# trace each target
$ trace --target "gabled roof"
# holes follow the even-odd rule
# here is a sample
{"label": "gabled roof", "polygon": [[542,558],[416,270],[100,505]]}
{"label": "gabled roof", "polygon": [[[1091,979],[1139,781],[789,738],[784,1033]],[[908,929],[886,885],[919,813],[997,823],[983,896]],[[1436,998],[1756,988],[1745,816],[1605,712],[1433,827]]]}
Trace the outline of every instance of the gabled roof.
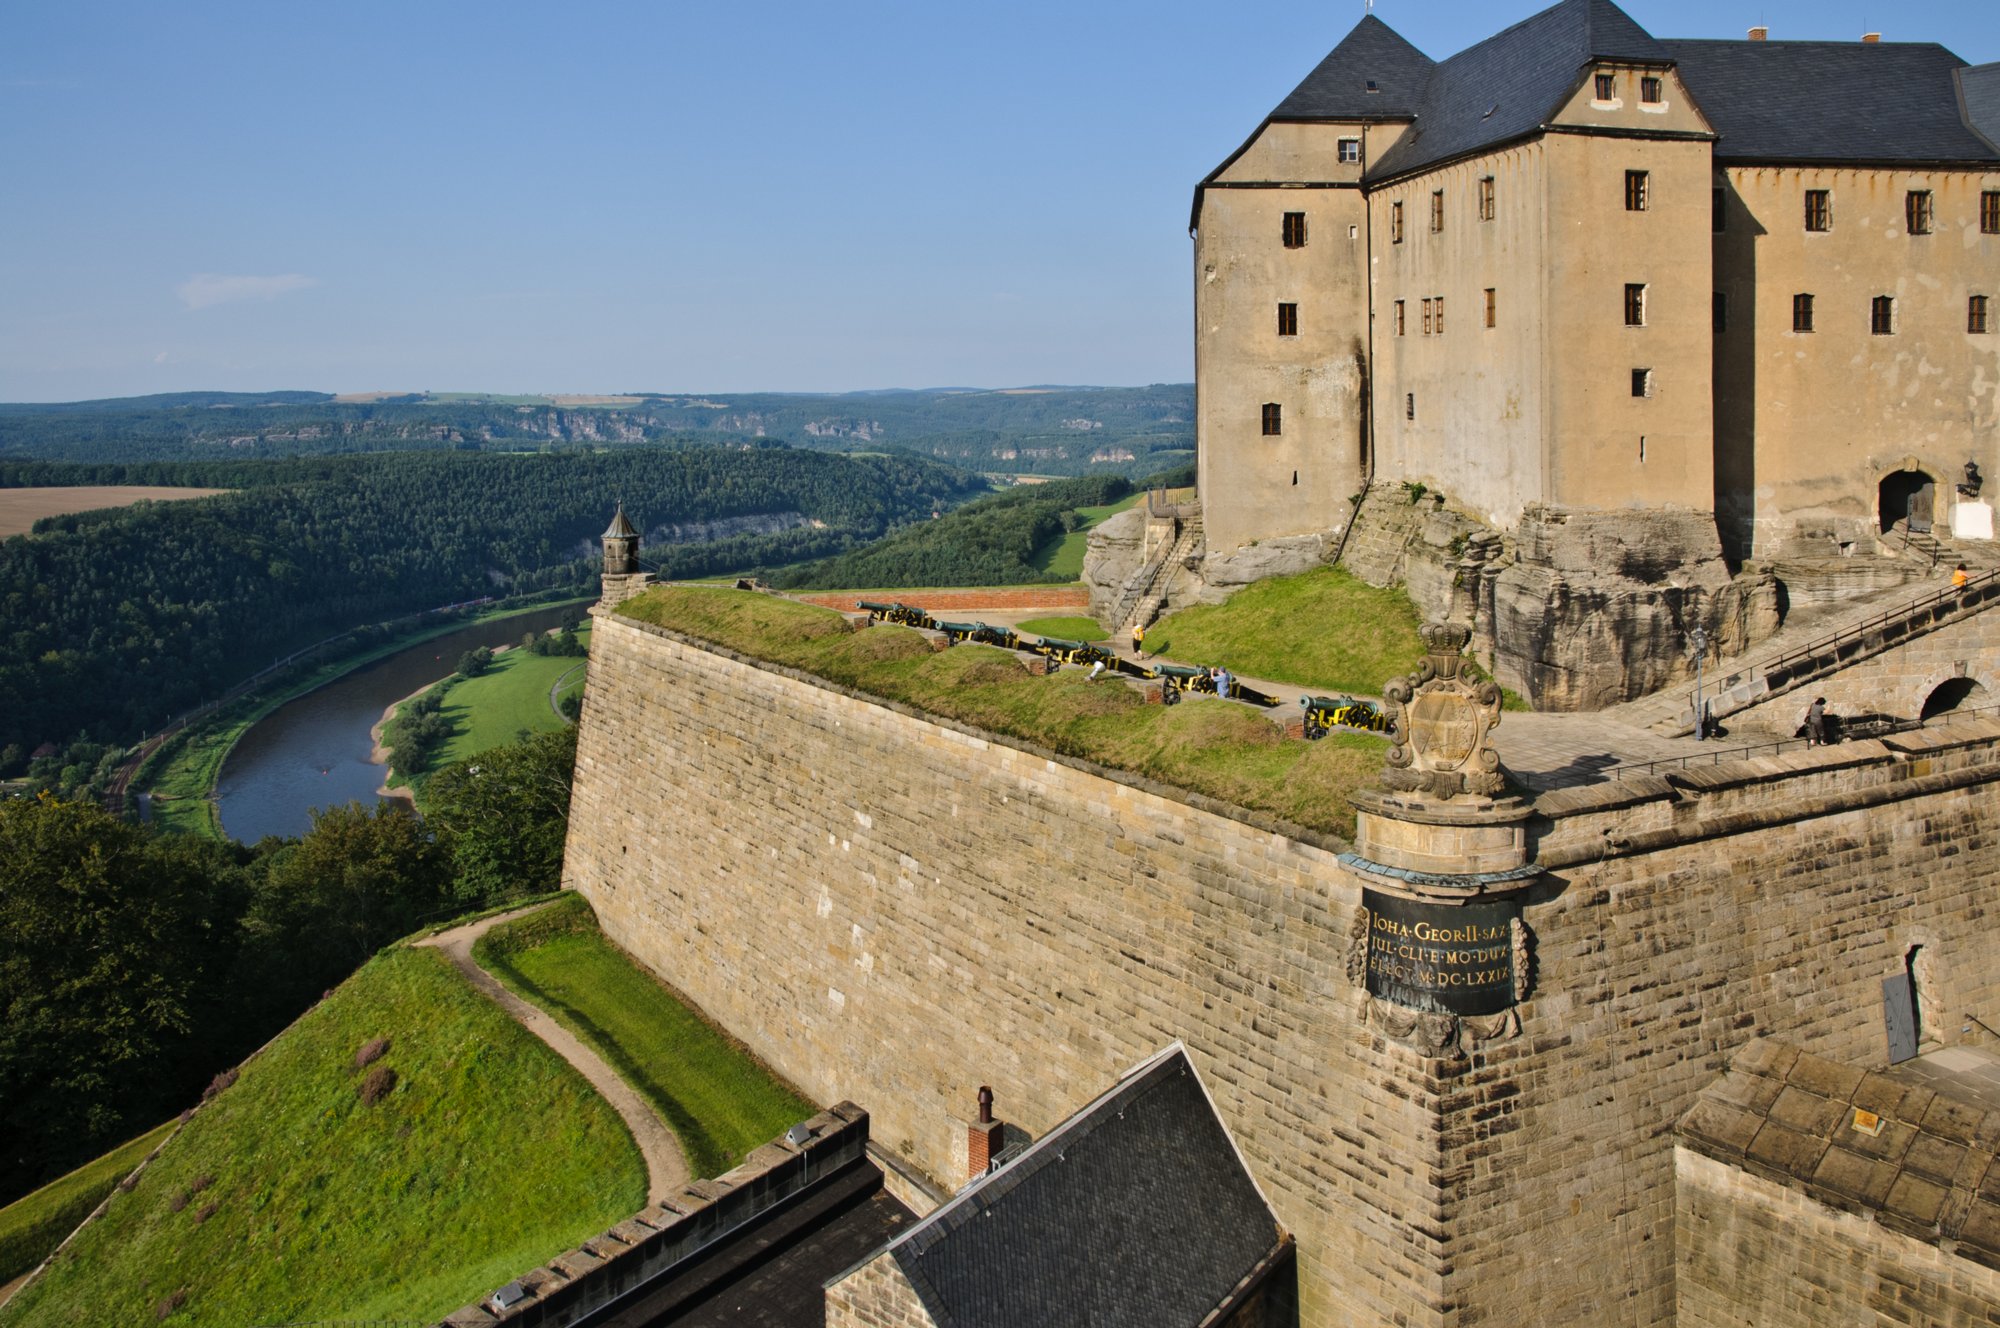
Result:
{"label": "gabled roof", "polygon": [[1993,146],[1969,127],[1959,105],[1960,73],[1966,62],[1935,43],[1696,40],[1662,42],[1677,62],[1683,79],[1720,135],[1714,154],[1720,162],[1943,162],[2000,160]]}
{"label": "gabled roof", "polygon": [[1408,119],[1413,113],[1435,63],[1375,16],[1369,13],[1272,112],[1266,121]]}
{"label": "gabled roof", "polygon": [[1232,1298],[1246,1278],[1276,1260],[1289,1246],[1208,1100],[1186,1053],[1176,1044],[1034,1144],[1013,1161],[962,1192],[889,1246],[889,1252],[935,1323],[948,1328],[1014,1328],[1026,1324],[1088,1323],[1099,1328],[1191,1328]]}
{"label": "gabled roof", "polygon": [[1436,65],[1416,109],[1414,129],[1370,167],[1365,177],[1371,181],[1398,176],[1527,135],[1545,124],[1579,85],[1587,67],[1598,61],[1665,66],[1673,62],[1667,50],[1610,0],[1563,0],[1555,5]]}

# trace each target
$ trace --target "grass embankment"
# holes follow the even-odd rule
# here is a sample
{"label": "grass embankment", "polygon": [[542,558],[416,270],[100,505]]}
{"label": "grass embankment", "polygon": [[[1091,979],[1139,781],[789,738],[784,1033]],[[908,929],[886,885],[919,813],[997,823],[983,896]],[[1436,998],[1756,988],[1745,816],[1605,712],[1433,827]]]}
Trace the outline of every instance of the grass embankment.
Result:
{"label": "grass embankment", "polygon": [[1142,491],[1110,505],[1081,507],[1074,510],[1083,523],[1076,529],[1048,542],[1034,554],[1030,565],[1039,571],[1071,580],[1080,579],[1090,531],[1111,515],[1130,508],[1144,498]]}
{"label": "grass embankment", "polygon": [[716,1176],[818,1109],[783,1085],[735,1041],[713,1027],[603,937],[585,900],[573,895],[540,912],[489,932],[475,947],[475,958],[509,989],[544,1009],[589,1045],[659,1112],[679,1138],[696,1177]]}
{"label": "grass embankment", "polygon": [[168,1122],[0,1209],[0,1284],[31,1270],[54,1250],[142,1159],[174,1129],[174,1122]]}
{"label": "grass embankment", "polygon": [[1091,684],[1082,669],[1069,669],[1049,677],[1030,676],[1016,653],[968,644],[937,653],[912,629],[882,625],[855,632],[833,611],[761,594],[668,586],[624,602],[618,612],[984,729],[1025,739],[1056,751],[1136,773],[1345,837],[1354,832],[1347,792],[1376,779],[1387,743],[1370,735],[1340,734],[1316,743],[1289,740],[1264,715],[1239,703],[1197,698],[1173,707],[1146,704],[1138,692],[1111,678]]}
{"label": "grass embankment", "polygon": [[[622,1121],[569,1066],[467,985],[437,950],[396,948],[379,955],[257,1057],[173,1138],[130,1193],[115,1193],[104,1218],[83,1232],[45,1273],[0,1310],[5,1328],[83,1323],[224,1325],[329,1319],[435,1320],[639,1209],[646,1197],[645,1165]],[[386,1070],[396,1077],[372,1106],[363,1097]],[[380,1038],[387,1047],[367,1066],[365,1049]]]}
{"label": "grass embankment", "polygon": [[323,664],[268,691],[259,691],[233,701],[172,740],[140,767],[132,787],[153,794],[152,821],[161,829],[200,834],[219,840],[226,839],[213,798],[220,771],[230,751],[248,729],[282,705],[366,665],[439,636],[493,618],[503,618],[563,605],[564,601],[531,604],[467,618],[458,618],[386,639],[360,651]]}
{"label": "grass embankment", "polygon": [[1039,636],[1087,642],[1096,642],[1106,640],[1110,634],[1095,620],[1084,616],[1059,616],[1022,621],[1015,630]]}
{"label": "grass embankment", "polygon": [[1340,567],[1254,583],[1238,591],[1225,604],[1195,606],[1163,618],[1147,630],[1146,650],[1187,664],[1225,665],[1239,674],[1316,689],[1379,695],[1387,682],[1413,669],[1424,655],[1417,610],[1401,589],[1370,587]]}

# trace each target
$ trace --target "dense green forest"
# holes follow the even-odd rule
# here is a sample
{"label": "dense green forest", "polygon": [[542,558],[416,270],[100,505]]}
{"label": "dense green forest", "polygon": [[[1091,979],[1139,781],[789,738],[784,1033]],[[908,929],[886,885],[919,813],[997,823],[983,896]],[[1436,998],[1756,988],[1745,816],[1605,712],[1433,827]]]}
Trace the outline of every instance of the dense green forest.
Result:
{"label": "dense green forest", "polygon": [[1192,457],[1193,388],[1180,384],[1132,388],[945,389],[837,394],[635,394],[570,402],[558,399],[421,393],[356,402],[303,391],[259,394],[195,393],[50,405],[0,403],[0,458],[34,458],[83,462],[287,457],[357,452],[453,449],[515,451],[556,447],[615,447],[642,443],[765,440],[824,451],[859,452],[894,448],[984,472],[1065,475],[1096,473],[1148,474]]}
{"label": "dense green forest", "polygon": [[[0,484],[176,484],[231,488],[226,496],[49,518],[32,535],[0,541],[0,777],[43,742],[129,741],[291,651],[352,627],[468,598],[592,585],[601,533],[617,500],[649,536],[641,559],[652,569],[681,578],[833,554],[984,492],[983,482],[934,462],[899,456],[844,457],[770,446],[765,448],[634,448],[610,453],[494,456],[423,452],[267,461],[75,466],[0,462]],[[690,542],[673,545],[650,537],[676,525]]]}
{"label": "dense green forest", "polygon": [[430,819],[422,821],[396,802],[319,811],[308,835],[246,847],[191,836],[155,835],[85,803],[23,798],[0,800],[0,1086],[0,1205],[193,1104],[210,1078],[242,1059],[383,946],[430,921],[557,888],[577,732],[572,726],[440,771],[428,793]]}

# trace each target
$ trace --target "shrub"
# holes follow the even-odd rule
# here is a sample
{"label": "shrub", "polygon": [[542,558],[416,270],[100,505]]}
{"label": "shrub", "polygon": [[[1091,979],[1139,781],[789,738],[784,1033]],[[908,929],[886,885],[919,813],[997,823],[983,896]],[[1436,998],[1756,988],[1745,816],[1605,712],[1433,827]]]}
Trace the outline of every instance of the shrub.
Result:
{"label": "shrub", "polygon": [[355,1055],[354,1064],[356,1069],[365,1068],[380,1058],[390,1047],[389,1039],[377,1037],[370,1040],[361,1046]]}
{"label": "shrub", "polygon": [[397,1082],[396,1072],[388,1066],[377,1066],[368,1073],[359,1089],[359,1096],[364,1105],[373,1106],[388,1095],[394,1088]]}
{"label": "shrub", "polygon": [[231,1068],[216,1074],[202,1094],[202,1100],[206,1102],[228,1088],[236,1082],[239,1072],[236,1068]]}

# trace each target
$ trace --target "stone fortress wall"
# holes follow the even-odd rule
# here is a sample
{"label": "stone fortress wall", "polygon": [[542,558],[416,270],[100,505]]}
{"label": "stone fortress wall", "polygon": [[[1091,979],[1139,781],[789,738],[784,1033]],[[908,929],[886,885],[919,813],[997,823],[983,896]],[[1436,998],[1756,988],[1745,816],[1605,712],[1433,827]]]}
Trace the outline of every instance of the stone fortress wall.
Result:
{"label": "stone fortress wall", "polygon": [[1164,1042],[1183,1038],[1297,1249],[1306,1325],[1674,1321],[1674,1122],[1749,1038],[1767,1034],[1856,1065],[1883,1061],[1881,983],[1920,949],[1920,1001],[1927,1014],[1993,1010],[2000,970],[1977,926],[1995,885],[1999,729],[1987,724],[1544,796],[1529,834],[1546,875],[1524,910],[1535,956],[1517,1038],[1433,1058],[1388,1035],[1354,978],[1361,885],[1336,859],[1341,845],[1209,802],[923,717],[601,613],[580,743],[566,872],[614,938],[817,1100],[864,1102],[879,1142],[946,1179],[977,1085],[992,1084],[1003,1116],[1038,1136]]}

